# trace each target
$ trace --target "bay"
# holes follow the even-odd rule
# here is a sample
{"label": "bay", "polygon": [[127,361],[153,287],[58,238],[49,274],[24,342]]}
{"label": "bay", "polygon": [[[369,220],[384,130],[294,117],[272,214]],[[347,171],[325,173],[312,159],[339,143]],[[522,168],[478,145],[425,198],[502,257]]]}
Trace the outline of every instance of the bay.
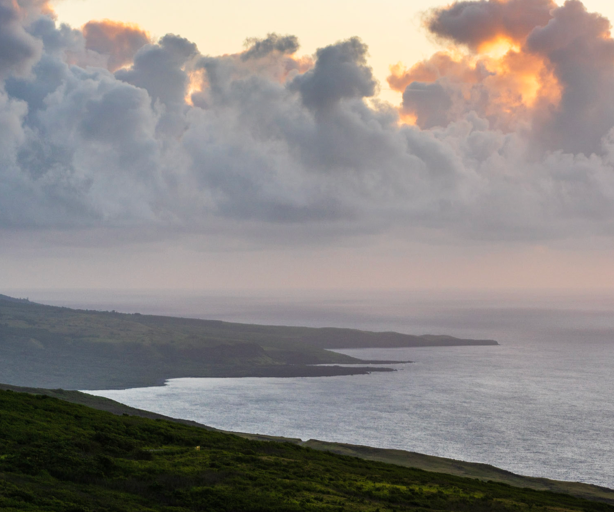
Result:
{"label": "bay", "polygon": [[[89,392],[141,408],[229,430],[395,448],[469,461],[488,463],[520,474],[591,483],[614,488],[614,294],[607,292],[483,292],[351,292],[327,293],[167,293],[163,295],[117,295],[99,299],[118,310],[286,325],[336,326],[415,333],[427,333],[496,339],[502,344],[497,347],[475,347],[345,350],[347,354],[366,359],[413,360],[413,365],[394,365],[398,372],[323,378],[174,379],[160,387]],[[56,297],[55,302],[70,305],[80,297]]]}

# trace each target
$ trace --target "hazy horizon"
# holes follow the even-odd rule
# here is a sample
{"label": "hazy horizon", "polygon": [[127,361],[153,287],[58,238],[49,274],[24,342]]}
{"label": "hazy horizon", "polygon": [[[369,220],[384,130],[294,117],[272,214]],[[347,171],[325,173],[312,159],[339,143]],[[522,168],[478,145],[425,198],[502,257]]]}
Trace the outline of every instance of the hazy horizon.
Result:
{"label": "hazy horizon", "polygon": [[492,291],[442,290],[396,290],[338,290],[325,292],[318,290],[218,291],[167,290],[153,291],[107,290],[13,290],[9,295],[51,305],[76,308],[217,320],[245,323],[318,327],[342,327],[378,331],[395,331],[408,334],[445,334],[458,337],[494,339],[501,343],[514,342],[530,333],[542,332],[554,342],[562,336],[589,341],[614,339],[614,291],[569,291],[563,294],[558,290],[531,292],[524,290]]}

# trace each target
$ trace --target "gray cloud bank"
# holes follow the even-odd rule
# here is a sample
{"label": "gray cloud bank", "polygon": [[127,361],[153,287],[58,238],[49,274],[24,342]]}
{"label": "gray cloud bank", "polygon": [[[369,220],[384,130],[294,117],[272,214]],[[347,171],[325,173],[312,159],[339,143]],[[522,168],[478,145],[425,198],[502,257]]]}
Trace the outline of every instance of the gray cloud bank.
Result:
{"label": "gray cloud bank", "polygon": [[274,226],[291,225],[296,233],[326,231],[336,225],[340,233],[395,229],[443,232],[458,238],[539,240],[549,238],[579,238],[589,235],[611,237],[614,226],[614,46],[606,19],[587,13],[579,2],[572,0],[553,10],[548,1],[534,2],[522,18],[513,18],[509,4],[524,6],[526,0],[462,2],[437,12],[430,26],[439,37],[455,39],[472,47],[480,43],[471,27],[477,23],[486,34],[489,15],[500,31],[525,37],[527,50],[543,56],[563,89],[560,104],[514,123],[501,124],[480,107],[489,97],[460,104],[449,76],[432,83],[414,81],[405,89],[404,102],[419,113],[418,126],[399,124],[399,112],[390,105],[369,101],[377,92],[377,84],[367,63],[367,46],[356,37],[319,49],[313,58],[297,58],[297,38],[270,34],[264,39],[249,39],[244,53],[216,57],[202,54],[192,42],[172,34],[153,42],[137,28],[108,22],[90,23],[81,31],[57,23],[42,2],[0,0],[0,230],[155,229],[156,234],[181,230],[205,232],[218,221],[259,227],[270,234]]}

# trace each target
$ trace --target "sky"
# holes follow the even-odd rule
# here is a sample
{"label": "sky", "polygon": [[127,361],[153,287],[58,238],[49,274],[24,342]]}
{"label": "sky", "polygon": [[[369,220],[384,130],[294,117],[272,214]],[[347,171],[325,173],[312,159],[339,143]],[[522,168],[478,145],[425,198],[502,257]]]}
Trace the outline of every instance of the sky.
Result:
{"label": "sky", "polygon": [[611,288],[614,281],[614,65],[614,46],[609,19],[614,19],[614,4],[598,0],[485,0],[444,3],[430,0],[282,3],[277,0],[220,2],[97,0],[0,0],[0,285],[3,290],[83,288],[102,289],[280,289]]}
{"label": "sky", "polygon": [[[400,103],[400,93],[389,88],[386,82],[390,66],[400,62],[410,65],[429,56],[442,47],[429,36],[421,23],[423,14],[431,9],[444,6],[448,2],[440,0],[414,0],[410,1],[390,0],[367,0],[343,1],[317,0],[289,5],[281,0],[263,0],[256,2],[233,0],[222,2],[196,2],[192,0],[61,0],[53,5],[59,20],[78,28],[93,20],[108,19],[137,24],[157,38],[167,33],[178,34],[194,42],[203,54],[218,55],[240,52],[246,39],[250,37],[265,37],[268,33],[291,34],[297,36],[301,44],[301,53],[312,54],[320,47],[358,35],[369,47],[369,63],[380,83],[380,96],[391,102]],[[600,13],[610,19],[614,19],[614,4],[608,0],[585,0],[584,4],[588,10]]]}

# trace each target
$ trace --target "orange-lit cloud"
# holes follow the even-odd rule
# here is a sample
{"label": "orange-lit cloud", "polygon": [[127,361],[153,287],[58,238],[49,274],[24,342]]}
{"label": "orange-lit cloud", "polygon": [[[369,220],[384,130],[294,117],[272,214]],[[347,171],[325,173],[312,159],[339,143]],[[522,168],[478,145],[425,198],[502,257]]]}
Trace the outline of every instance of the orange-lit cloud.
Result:
{"label": "orange-lit cloud", "polygon": [[502,41],[508,41],[514,43],[522,43],[536,26],[544,26],[551,18],[550,12],[557,6],[553,0],[480,0],[478,1],[464,1],[456,2],[449,6],[431,10],[425,17],[425,25],[430,32],[439,39],[452,42],[457,45],[464,45],[473,51],[484,52],[489,44],[496,44]]}
{"label": "orange-lit cloud", "polygon": [[109,20],[104,20],[100,21],[90,21],[83,27],[83,31],[86,41],[86,48],[108,56],[108,65],[109,70],[114,71],[132,62],[133,57],[139,49],[151,41],[149,34],[136,25],[123,23]]}
{"label": "orange-lit cloud", "polygon": [[418,121],[418,116],[413,112],[406,112],[402,111],[399,113],[399,117],[402,124],[411,125],[416,125]]}
{"label": "orange-lit cloud", "polygon": [[203,90],[206,86],[206,75],[204,69],[196,69],[188,72],[188,77],[189,81],[185,98],[185,102],[189,105],[194,106],[195,104],[193,99],[193,95],[198,95],[202,94]]}
{"label": "orange-lit cloud", "polygon": [[450,53],[444,52],[437,52],[429,59],[416,64],[409,69],[405,68],[402,63],[398,63],[390,67],[391,74],[387,80],[392,89],[401,92],[412,82],[434,82],[441,78],[446,77],[464,83],[479,83],[485,76],[485,70],[477,68],[471,58],[463,57],[457,60]]}
{"label": "orange-lit cloud", "polygon": [[485,65],[492,73],[485,80],[490,89],[508,97],[507,103],[512,106],[513,102],[528,107],[533,107],[537,104],[545,102],[553,106],[557,105],[561,96],[561,87],[547,61],[540,56],[527,52],[520,51],[508,53],[500,59],[493,59]]}
{"label": "orange-lit cloud", "polygon": [[478,53],[495,59],[501,58],[513,51],[517,53],[520,49],[519,43],[503,35],[500,35],[494,39],[483,42],[478,47]]}
{"label": "orange-lit cloud", "polygon": [[414,101],[409,100],[418,88],[418,84],[439,84],[450,98],[449,111],[446,116],[439,116],[437,124],[445,124],[466,113],[473,110],[490,120],[494,127],[506,130],[513,129],[517,121],[525,121],[531,117],[532,109],[556,106],[561,98],[561,89],[551,69],[541,56],[525,52],[510,51],[498,59],[486,56],[475,58],[465,56],[458,60],[445,53],[437,53],[430,59],[417,64],[406,70],[400,65],[392,66],[388,81],[392,89],[406,93],[401,111],[402,116],[416,118],[419,126],[431,128],[432,124],[421,124],[417,109],[424,101],[418,98]]}
{"label": "orange-lit cloud", "polygon": [[423,128],[444,125],[472,111],[489,120],[492,127],[508,131],[516,129],[520,123],[531,123],[532,118],[545,110],[556,108],[561,98],[561,85],[548,58],[527,49],[527,39],[535,28],[546,25],[552,17],[551,11],[555,6],[551,0],[482,0],[475,2],[463,1],[430,12],[425,20],[427,28],[437,37],[448,42],[448,50],[439,52],[406,70],[401,63],[393,66],[388,81],[391,88],[404,93],[400,114],[402,119],[412,120]]}
{"label": "orange-lit cloud", "polygon": [[50,0],[11,0],[12,9],[22,17],[25,21],[34,19],[41,15],[43,15],[55,19],[55,12],[51,4]]}

